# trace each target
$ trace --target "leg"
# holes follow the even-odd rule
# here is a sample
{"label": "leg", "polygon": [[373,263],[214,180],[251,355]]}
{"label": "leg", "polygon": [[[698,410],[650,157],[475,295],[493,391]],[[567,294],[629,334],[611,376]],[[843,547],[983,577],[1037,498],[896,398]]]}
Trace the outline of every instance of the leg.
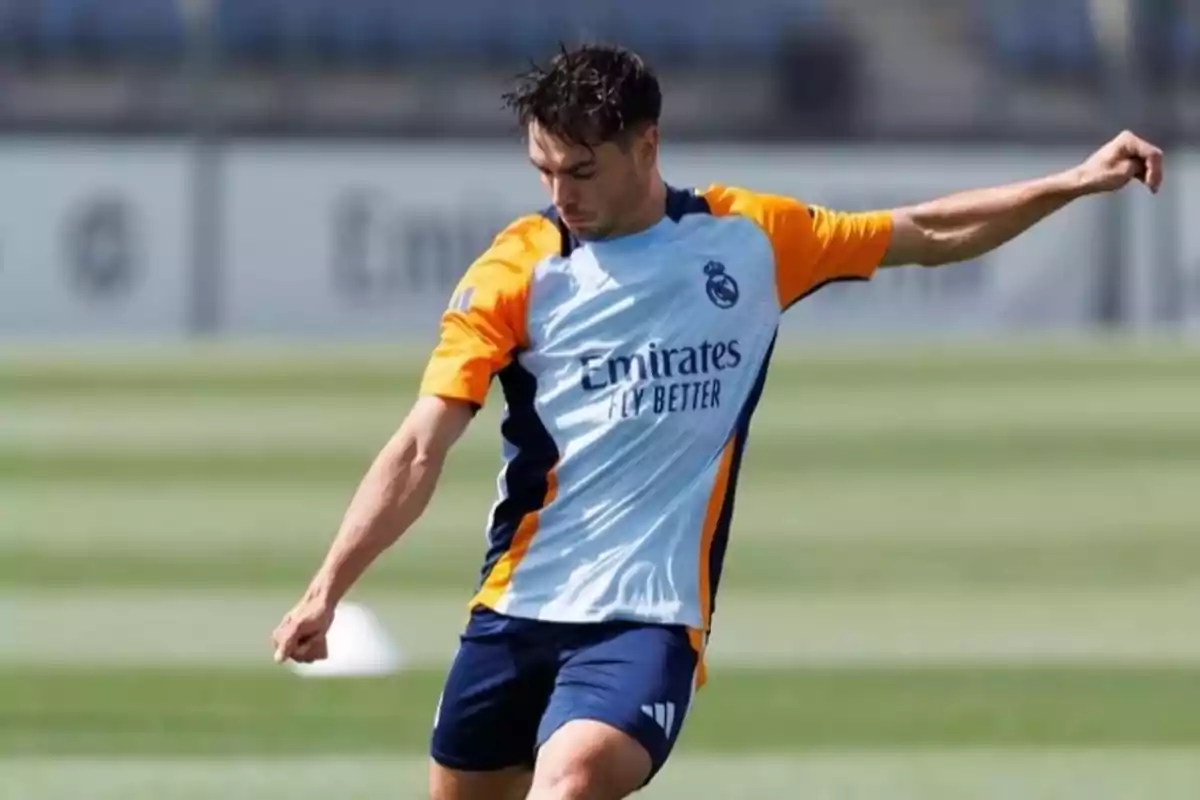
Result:
{"label": "leg", "polygon": [[530,785],[538,725],[552,691],[556,663],[554,652],[540,647],[529,637],[518,637],[484,614],[472,618],[448,675],[435,717],[431,743],[430,796],[434,800],[523,800]]}
{"label": "leg", "polygon": [[431,761],[430,768],[430,800],[526,800],[532,781],[532,772],[524,767],[514,767],[490,771],[476,772],[453,770]]}
{"label": "leg", "polygon": [[697,657],[683,629],[658,626],[608,625],[596,628],[588,640],[565,655],[548,708],[538,732],[539,746],[530,800],[621,800],[649,783],[665,763],[681,729],[692,699]]}
{"label": "leg", "polygon": [[608,724],[589,719],[577,719],[566,723],[556,731],[540,749],[534,782],[527,800],[623,800],[648,782],[654,767],[650,754],[637,740]]}

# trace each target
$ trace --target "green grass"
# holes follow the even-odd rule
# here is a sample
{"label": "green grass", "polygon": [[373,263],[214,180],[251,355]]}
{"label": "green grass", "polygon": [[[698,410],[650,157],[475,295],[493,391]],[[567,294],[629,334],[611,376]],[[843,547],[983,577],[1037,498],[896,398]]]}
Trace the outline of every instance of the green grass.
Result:
{"label": "green grass", "polygon": [[[1200,783],[1200,750],[1183,748],[996,749],[974,750],[957,748],[946,751],[819,751],[787,755],[744,756],[678,753],[648,789],[636,797],[684,800],[724,800],[728,798],[815,798],[819,800],[1010,800],[1126,800],[1148,796],[1161,800],[1194,800]],[[70,758],[14,758],[0,761],[5,787],[0,796],[44,800],[200,800],[323,800],[331,796],[351,800],[424,797],[428,766],[424,756],[305,756],[294,757]]]}
{"label": "green grass", "polygon": [[[681,740],[679,765],[649,796],[900,798],[1197,796],[1200,716],[1200,649],[1192,644],[1189,612],[1200,589],[1200,506],[1195,502],[1200,449],[1200,348],[1103,342],[1090,345],[780,352],[752,432],[718,611],[712,677]],[[441,489],[425,518],[365,579],[364,592],[415,658],[414,670],[386,680],[303,681],[269,665],[265,635],[315,568],[365,467],[408,407],[422,363],[410,348],[325,348],[304,351],[196,349],[143,354],[19,352],[0,359],[0,753],[0,797],[309,797],[328,775],[349,780],[343,797],[420,792],[429,722],[461,607],[477,575],[499,458],[496,397],[454,453]],[[1070,753],[1102,753],[1074,763]]]}
{"label": "green grass", "polygon": [[[866,585],[876,589],[1029,587],[1034,590],[1049,584],[1066,588],[1158,587],[1196,582],[1200,540],[1189,526],[1142,526],[1136,539],[1117,527],[1098,532],[1085,549],[1078,540],[1038,544],[1028,540],[1035,531],[1017,541],[878,541],[865,555],[862,541],[817,541],[795,546],[784,560],[777,544],[753,540],[737,542],[723,586],[731,590],[789,590],[804,592],[846,589]],[[308,579],[319,555],[316,547],[310,552],[281,552],[270,543],[247,542],[220,552],[166,553],[128,544],[109,548],[102,555],[83,552],[51,553],[33,546],[8,548],[0,565],[0,586],[50,588],[88,586],[96,589],[157,588],[168,575],[172,586],[181,589],[231,588],[242,589],[291,589]],[[444,545],[436,557],[425,554],[433,545],[399,549],[380,560],[368,575],[369,585],[436,590],[457,586],[466,590],[478,577],[485,546],[465,541],[456,553]]]}
{"label": "green grass", "polygon": [[[807,751],[813,749],[924,748],[1016,746],[1083,747],[1200,746],[1200,717],[1180,711],[1200,705],[1200,669],[1140,668],[926,668],[727,669],[714,671],[712,685],[702,690],[680,745],[687,752],[750,753]],[[38,669],[0,671],[0,752],[10,755],[226,756],[424,752],[442,672],[422,671],[381,679],[312,681],[291,676],[238,671]]]}
{"label": "green grass", "polygon": [[[999,473],[1043,467],[1068,468],[1076,464],[1107,465],[1194,463],[1200,460],[1200,430],[1155,430],[1111,431],[1099,426],[1070,432],[1006,430],[977,432],[968,439],[957,433],[945,434],[903,430],[866,437],[848,436],[839,432],[807,434],[783,441],[767,435],[751,439],[746,452],[759,469],[783,472],[801,480],[812,474],[843,473],[847,480],[863,473],[977,471],[984,473]],[[141,485],[190,481],[284,483],[348,483],[363,473],[378,447],[362,446],[331,450],[292,446],[280,452],[140,452],[136,450],[112,452],[50,452],[10,445],[0,456],[0,479],[131,482]],[[459,470],[455,478],[483,484],[499,470],[497,460],[481,458]]]}

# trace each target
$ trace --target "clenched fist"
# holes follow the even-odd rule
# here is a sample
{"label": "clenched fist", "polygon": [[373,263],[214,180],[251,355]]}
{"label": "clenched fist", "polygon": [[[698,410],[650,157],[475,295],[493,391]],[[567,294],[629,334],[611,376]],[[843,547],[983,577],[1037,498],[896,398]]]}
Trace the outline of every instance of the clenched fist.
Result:
{"label": "clenched fist", "polygon": [[324,601],[306,596],[286,615],[273,632],[274,659],[278,664],[288,660],[307,664],[328,658],[327,633],[333,621],[335,610]]}
{"label": "clenched fist", "polygon": [[1163,180],[1163,151],[1129,131],[1125,131],[1098,150],[1076,169],[1081,189],[1086,193],[1098,193],[1119,190],[1132,180],[1140,180],[1154,193],[1158,192]]}

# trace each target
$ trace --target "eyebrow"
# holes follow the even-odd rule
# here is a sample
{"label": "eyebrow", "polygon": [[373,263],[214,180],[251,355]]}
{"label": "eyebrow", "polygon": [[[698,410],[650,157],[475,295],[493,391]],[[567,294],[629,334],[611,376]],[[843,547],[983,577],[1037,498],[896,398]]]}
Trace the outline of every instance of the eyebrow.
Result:
{"label": "eyebrow", "polygon": [[577,162],[557,170],[552,169],[546,165],[530,157],[530,163],[534,165],[537,169],[547,172],[572,173],[583,169],[594,168],[596,164],[595,158]]}

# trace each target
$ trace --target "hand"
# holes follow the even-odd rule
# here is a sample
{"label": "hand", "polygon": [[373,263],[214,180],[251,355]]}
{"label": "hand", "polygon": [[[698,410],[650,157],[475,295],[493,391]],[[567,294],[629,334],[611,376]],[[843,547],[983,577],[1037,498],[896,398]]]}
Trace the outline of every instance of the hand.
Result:
{"label": "hand", "polygon": [[1102,147],[1077,168],[1077,174],[1082,190],[1086,193],[1099,193],[1119,190],[1132,180],[1138,180],[1144,183],[1153,193],[1157,193],[1163,180],[1163,151],[1129,131],[1125,131]]}
{"label": "hand", "polygon": [[277,664],[289,659],[302,663],[309,663],[327,658],[328,652],[326,636],[334,618],[334,608],[321,600],[306,596],[287,614],[273,632],[274,658]]}

